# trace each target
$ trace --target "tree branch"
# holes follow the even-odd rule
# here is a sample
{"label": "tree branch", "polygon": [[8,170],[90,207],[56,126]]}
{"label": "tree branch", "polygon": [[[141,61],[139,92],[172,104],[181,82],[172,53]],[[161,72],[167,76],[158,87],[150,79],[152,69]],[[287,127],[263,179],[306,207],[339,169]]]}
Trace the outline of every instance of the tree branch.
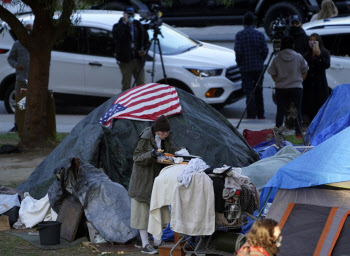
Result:
{"label": "tree branch", "polygon": [[65,30],[66,32],[67,26],[71,23],[71,19],[70,18],[75,7],[75,1],[73,0],[63,0],[63,6],[61,15],[58,21],[57,29],[55,31],[54,38],[57,39]]}
{"label": "tree branch", "polygon": [[29,34],[28,34],[26,29],[22,23],[21,23],[17,17],[1,5],[0,6],[0,18],[7,23],[17,37],[19,41],[20,41],[22,45],[26,46],[28,45],[27,43],[29,39]]}

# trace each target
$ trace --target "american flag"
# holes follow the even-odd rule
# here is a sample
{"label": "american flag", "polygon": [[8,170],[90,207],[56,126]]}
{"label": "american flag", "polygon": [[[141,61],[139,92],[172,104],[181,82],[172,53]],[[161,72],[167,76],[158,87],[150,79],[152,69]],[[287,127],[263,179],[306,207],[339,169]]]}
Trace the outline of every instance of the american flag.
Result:
{"label": "american flag", "polygon": [[147,84],[138,86],[131,89],[120,95],[106,113],[102,117],[99,122],[108,128],[114,118],[123,119],[127,119],[143,121],[154,121],[161,115],[169,116],[183,112],[182,110],[177,92],[175,88],[169,85],[154,83],[149,83]]}

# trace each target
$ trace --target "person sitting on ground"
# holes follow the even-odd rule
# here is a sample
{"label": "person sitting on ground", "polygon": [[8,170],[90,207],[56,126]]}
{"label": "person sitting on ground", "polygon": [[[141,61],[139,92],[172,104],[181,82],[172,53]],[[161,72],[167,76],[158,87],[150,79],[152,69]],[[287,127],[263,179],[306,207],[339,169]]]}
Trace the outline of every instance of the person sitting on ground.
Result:
{"label": "person sitting on ground", "polygon": [[267,71],[275,82],[276,88],[277,114],[276,112],[276,127],[282,127],[286,111],[292,105],[296,108],[297,116],[294,121],[295,125],[295,133],[298,138],[302,136],[302,130],[301,132],[302,122],[301,112],[302,96],[303,92],[302,91],[303,86],[302,83],[306,76],[309,68],[307,63],[301,54],[298,53],[293,50],[294,44],[293,38],[289,36],[284,36],[281,40],[281,50],[273,60]]}
{"label": "person sitting on ground", "polygon": [[238,251],[237,256],[257,255],[266,256],[276,256],[279,252],[279,248],[281,245],[282,236],[281,235],[281,231],[276,221],[272,219],[266,219],[256,220],[252,226],[251,230],[247,233],[246,237],[247,241]]}
{"label": "person sitting on ground", "polygon": [[321,6],[321,10],[317,13],[312,16],[310,20],[311,21],[319,20],[334,17],[338,15],[338,10],[333,1],[331,0],[323,0]]}

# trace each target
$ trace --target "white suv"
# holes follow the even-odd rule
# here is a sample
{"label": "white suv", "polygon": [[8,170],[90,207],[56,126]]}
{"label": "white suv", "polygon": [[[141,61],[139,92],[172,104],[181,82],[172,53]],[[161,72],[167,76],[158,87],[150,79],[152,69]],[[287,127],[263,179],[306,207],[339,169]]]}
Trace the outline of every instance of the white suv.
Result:
{"label": "white suv", "polygon": [[350,84],[350,75],[349,77],[350,69],[350,17],[336,17],[338,18],[333,18],[315,21],[303,24],[303,27],[308,35],[315,33],[319,34],[322,38],[323,43],[326,49],[330,51],[331,57],[331,64],[330,68],[326,71],[329,88],[333,88],[341,84]]}
{"label": "white suv", "polygon": [[[64,39],[55,44],[51,57],[49,89],[53,90],[56,102],[84,104],[89,103],[99,104],[112,96],[121,92],[121,73],[113,55],[113,46],[111,30],[113,26],[122,17],[122,12],[114,11],[89,10],[78,12],[80,22],[75,25],[75,31],[71,33]],[[234,51],[226,48],[196,41],[167,25],[163,24],[160,28],[163,36],[159,37],[168,84],[180,88],[193,94],[210,104],[222,106],[236,101],[244,97],[241,84],[241,76],[235,60],[235,55]],[[7,64],[7,57],[14,41],[14,36],[4,28],[0,43],[0,100],[4,100],[6,110],[11,113],[14,106],[14,85],[15,79],[14,70]],[[165,83],[159,54],[156,47],[154,82]],[[152,82],[152,70],[153,46],[151,46],[145,66],[146,82]],[[28,21],[34,19],[32,15],[21,16],[22,21]],[[153,31],[149,30],[150,39],[153,35]]]}

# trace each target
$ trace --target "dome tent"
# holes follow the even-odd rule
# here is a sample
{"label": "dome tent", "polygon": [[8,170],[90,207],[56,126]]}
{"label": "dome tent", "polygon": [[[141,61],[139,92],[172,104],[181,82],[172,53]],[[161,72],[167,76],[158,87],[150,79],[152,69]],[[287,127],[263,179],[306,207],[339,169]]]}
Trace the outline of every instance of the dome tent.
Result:
{"label": "dome tent", "polygon": [[[98,123],[100,118],[109,108],[119,95],[118,94],[93,111],[75,126],[71,132],[32,173],[26,181],[19,185],[18,189],[29,193],[35,198],[41,198],[46,194],[49,187],[55,179],[54,170],[69,163],[72,155],[89,163],[97,168],[102,168],[111,180],[120,184],[127,189],[132,169],[132,155],[138,141],[138,136],[143,129],[153,124],[153,122],[118,119],[114,120],[111,127],[107,128]],[[259,159],[257,154],[247,143],[243,137],[222,114],[198,98],[177,88],[183,113],[169,117],[173,134],[173,142],[175,146],[187,148],[191,154],[200,156],[209,166],[221,166],[225,164],[237,167],[247,166]]]}

